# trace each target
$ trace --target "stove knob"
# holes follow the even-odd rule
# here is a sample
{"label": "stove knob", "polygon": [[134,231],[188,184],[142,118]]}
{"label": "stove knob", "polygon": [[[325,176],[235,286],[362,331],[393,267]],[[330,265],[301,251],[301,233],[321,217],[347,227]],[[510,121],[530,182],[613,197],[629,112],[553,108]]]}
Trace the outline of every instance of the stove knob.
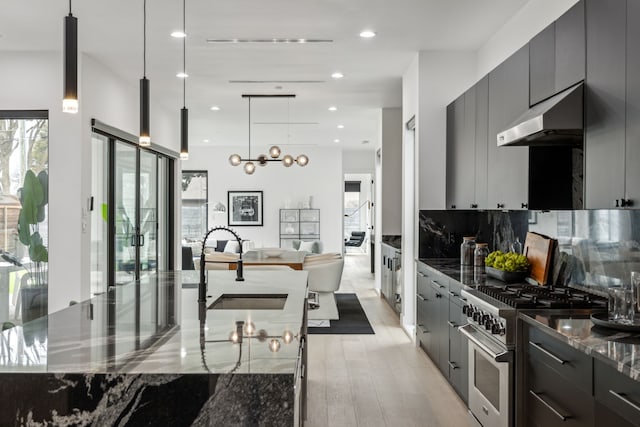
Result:
{"label": "stove knob", "polygon": [[467,314],[470,307],[469,305],[463,305],[462,309],[462,313],[465,314]]}
{"label": "stove knob", "polygon": [[466,312],[467,317],[471,318],[473,315],[475,311],[475,308],[473,306],[469,305],[467,309],[467,314]]}
{"label": "stove knob", "polygon": [[494,319],[490,319],[486,321],[484,325],[485,326],[485,330],[490,331],[492,331],[495,324],[493,320]]}
{"label": "stove knob", "polygon": [[481,317],[481,318],[479,323],[482,325],[486,325],[491,323],[491,315],[487,314],[483,314]]}
{"label": "stove knob", "polygon": [[475,322],[479,322],[482,316],[482,312],[478,310],[474,310],[472,317]]}
{"label": "stove knob", "polygon": [[505,331],[505,329],[503,325],[501,323],[497,322],[492,325],[491,330],[492,334],[499,335],[504,335]]}

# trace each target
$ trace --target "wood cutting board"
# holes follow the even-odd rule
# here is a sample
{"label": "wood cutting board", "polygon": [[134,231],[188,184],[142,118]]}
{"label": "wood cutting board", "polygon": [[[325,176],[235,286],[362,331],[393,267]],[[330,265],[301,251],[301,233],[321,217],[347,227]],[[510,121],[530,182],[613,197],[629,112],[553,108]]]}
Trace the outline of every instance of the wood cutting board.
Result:
{"label": "wood cutting board", "polygon": [[527,232],[523,253],[527,258],[530,264],[530,272],[529,277],[534,280],[540,285],[546,285],[548,280],[552,255],[554,248],[554,239],[532,232]]}

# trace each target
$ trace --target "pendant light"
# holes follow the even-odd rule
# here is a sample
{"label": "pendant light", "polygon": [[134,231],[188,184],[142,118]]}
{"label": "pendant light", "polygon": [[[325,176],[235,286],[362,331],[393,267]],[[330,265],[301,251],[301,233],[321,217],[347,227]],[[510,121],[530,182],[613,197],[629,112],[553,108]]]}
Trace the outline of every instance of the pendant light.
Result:
{"label": "pendant light", "polygon": [[64,76],[64,81],[62,111],[66,113],[70,113],[74,114],[78,112],[77,79],[77,18],[72,15],[71,0],[69,0],[69,15],[64,17],[64,68],[63,72]]}
{"label": "pendant light", "polygon": [[143,0],[143,77],[140,81],[140,125],[139,146],[150,146],[151,142],[149,121],[150,123],[150,105],[149,107],[150,92],[149,81],[146,77],[146,0]]}
{"label": "pendant light", "polygon": [[[238,154],[232,154],[229,158],[229,163],[233,166],[240,166],[244,160],[244,170],[246,174],[250,175],[254,173],[257,165],[253,162],[257,162],[259,166],[266,166],[267,162],[281,162],[286,167],[290,167],[295,163],[302,167],[306,166],[309,162],[308,155],[302,154],[295,158],[287,154],[280,158],[281,150],[278,146],[272,146],[269,150],[269,156],[261,154],[255,159],[251,159],[251,98],[294,98],[296,94],[261,95],[255,95],[243,94],[242,97],[248,99],[248,116],[249,120],[248,143],[248,156],[245,160]],[[287,115],[289,118],[289,111]]]}
{"label": "pendant light", "polygon": [[181,110],[180,121],[181,131],[180,136],[181,145],[180,158],[183,160],[187,160],[189,156],[188,149],[188,110],[186,107],[186,82],[187,74],[186,70],[186,0],[183,0],[183,32],[185,35],[182,39],[183,43],[183,72],[183,107]]}

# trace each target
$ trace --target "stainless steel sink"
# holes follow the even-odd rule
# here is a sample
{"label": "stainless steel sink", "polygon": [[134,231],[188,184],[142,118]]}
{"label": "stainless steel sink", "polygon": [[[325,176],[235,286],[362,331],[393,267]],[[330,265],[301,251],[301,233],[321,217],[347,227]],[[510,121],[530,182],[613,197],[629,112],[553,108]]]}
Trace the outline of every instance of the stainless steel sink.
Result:
{"label": "stainless steel sink", "polygon": [[283,309],[289,294],[223,294],[207,308],[213,310],[240,310],[244,309],[255,310],[279,310]]}

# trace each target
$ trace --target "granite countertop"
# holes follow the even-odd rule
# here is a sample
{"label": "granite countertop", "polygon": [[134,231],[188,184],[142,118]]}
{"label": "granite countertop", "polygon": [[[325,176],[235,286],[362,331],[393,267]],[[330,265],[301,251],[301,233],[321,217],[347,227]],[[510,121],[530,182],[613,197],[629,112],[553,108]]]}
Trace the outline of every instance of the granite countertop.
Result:
{"label": "granite countertop", "polygon": [[[235,282],[235,271],[221,270],[209,270],[208,274],[209,292],[207,307],[223,293],[276,294],[288,295],[283,309],[243,309],[207,310],[204,322],[199,322],[198,286],[182,286],[183,278],[181,272],[162,273],[116,288],[112,301],[105,295],[99,296],[26,324],[4,331],[0,337],[0,372],[83,373],[159,373],[166,374],[239,373],[290,374],[295,372],[307,290],[307,271],[277,271],[245,270],[245,282]],[[257,331],[264,330],[268,338],[261,340],[254,334],[252,338],[245,338],[242,345],[230,343],[229,338],[239,320],[253,323]],[[277,353],[268,349],[271,339],[278,339],[281,345]],[[285,344],[282,336],[284,331],[291,331],[295,337],[290,344]],[[108,324],[107,310],[115,310],[115,322]],[[195,271],[185,275],[193,282]],[[201,337],[206,341],[201,349]],[[136,311],[141,321],[136,322]],[[139,293],[139,304],[135,303]]]}
{"label": "granite countertop", "polygon": [[382,237],[381,242],[396,249],[401,250],[402,248],[402,240],[400,235],[382,235]]}
{"label": "granite countertop", "polygon": [[581,313],[577,314],[558,310],[524,310],[519,312],[519,318],[528,323],[540,328],[551,335],[577,349],[602,361],[622,373],[640,382],[640,332],[623,332],[594,325],[587,314]]}

